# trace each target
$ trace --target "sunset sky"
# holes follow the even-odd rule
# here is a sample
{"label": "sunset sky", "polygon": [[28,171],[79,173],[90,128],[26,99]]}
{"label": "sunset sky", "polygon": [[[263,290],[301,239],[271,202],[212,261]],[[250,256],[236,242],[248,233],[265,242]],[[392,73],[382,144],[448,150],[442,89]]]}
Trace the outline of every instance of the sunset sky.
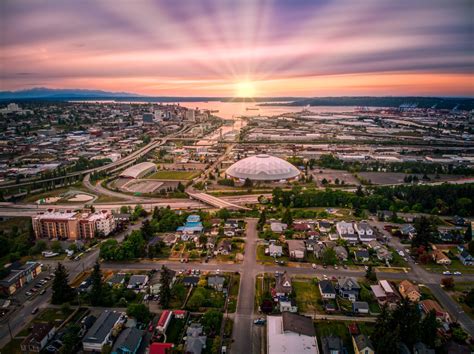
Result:
{"label": "sunset sky", "polygon": [[402,95],[474,96],[474,47],[473,24],[474,0],[349,0],[345,1],[311,0],[268,1],[264,0],[126,0],[0,0],[0,90],[15,90],[36,87],[97,89],[163,96],[281,96]]}

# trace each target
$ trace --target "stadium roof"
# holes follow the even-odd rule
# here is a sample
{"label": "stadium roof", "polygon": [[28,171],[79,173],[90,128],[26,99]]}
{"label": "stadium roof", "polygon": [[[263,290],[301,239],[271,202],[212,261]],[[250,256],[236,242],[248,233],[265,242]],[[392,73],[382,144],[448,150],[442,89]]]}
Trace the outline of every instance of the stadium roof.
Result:
{"label": "stadium roof", "polygon": [[144,162],[137,164],[127,168],[119,175],[122,177],[137,178],[143,173],[148,170],[152,171],[150,170],[156,169],[156,165],[154,163],[148,162]]}
{"label": "stadium roof", "polygon": [[256,181],[274,181],[290,179],[298,176],[300,172],[296,167],[283,159],[265,154],[257,155],[245,158],[235,163],[227,169],[226,174],[232,177],[242,179],[248,179]]}

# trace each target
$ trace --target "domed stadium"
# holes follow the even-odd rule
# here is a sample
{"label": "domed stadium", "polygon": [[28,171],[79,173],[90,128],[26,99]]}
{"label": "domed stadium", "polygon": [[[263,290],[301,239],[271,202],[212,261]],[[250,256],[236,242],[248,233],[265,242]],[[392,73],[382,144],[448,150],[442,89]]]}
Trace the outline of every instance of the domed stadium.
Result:
{"label": "domed stadium", "polygon": [[276,181],[292,179],[298,176],[300,172],[297,168],[285,160],[265,154],[260,154],[254,156],[248,157],[238,161],[229,167],[226,171],[226,175],[233,178],[244,180],[248,178],[253,181]]}

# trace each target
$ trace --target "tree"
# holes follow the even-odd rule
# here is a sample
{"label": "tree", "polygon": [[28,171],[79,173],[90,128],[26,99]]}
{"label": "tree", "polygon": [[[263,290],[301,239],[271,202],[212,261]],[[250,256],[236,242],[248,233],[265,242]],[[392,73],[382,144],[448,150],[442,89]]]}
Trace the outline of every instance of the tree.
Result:
{"label": "tree", "polygon": [[72,353],[77,351],[75,349],[79,342],[80,342],[80,338],[79,333],[81,329],[79,325],[75,324],[70,324],[68,325],[67,325],[65,333],[62,339],[63,346],[61,347],[60,352],[62,354],[67,354]]}
{"label": "tree", "polygon": [[472,241],[470,241],[468,245],[468,249],[471,254],[474,253],[474,240]]}
{"label": "tree", "polygon": [[203,234],[202,233],[199,237],[199,244],[205,246],[207,244],[207,240],[208,240],[207,236]]}
{"label": "tree", "polygon": [[469,222],[464,237],[464,241],[467,242],[471,242],[472,240],[473,231],[472,228],[472,224],[473,223]]}
{"label": "tree", "polygon": [[375,281],[376,279],[376,275],[373,269],[372,265],[369,265],[366,271],[365,277],[370,281]]}
{"label": "tree", "polygon": [[185,191],[185,187],[180,181],[177,186],[177,190],[180,192],[184,192]]}
{"label": "tree", "polygon": [[288,225],[288,227],[291,227],[293,223],[293,218],[292,213],[290,208],[286,208],[286,209],[282,217],[282,223],[284,223]]}
{"label": "tree", "polygon": [[219,311],[214,309],[211,309],[206,312],[202,317],[201,322],[203,326],[204,331],[207,333],[217,333],[220,329],[223,316],[222,312]]}
{"label": "tree", "polygon": [[446,289],[453,289],[455,284],[454,282],[454,278],[450,277],[446,277],[441,279],[441,285]]}
{"label": "tree", "polygon": [[52,299],[52,304],[58,305],[62,304],[66,302],[70,302],[74,298],[75,294],[74,290],[69,286],[68,279],[68,274],[65,268],[59,261],[54,274],[54,279],[52,285],[52,292],[53,290]]}
{"label": "tree", "polygon": [[190,310],[195,311],[199,310],[200,307],[202,307],[206,300],[206,290],[205,288],[197,287],[189,299],[187,303],[187,306]]}
{"label": "tree", "polygon": [[230,218],[231,215],[228,209],[224,208],[221,208],[223,209],[218,210],[216,214],[217,217],[221,219],[226,221],[226,220]]}
{"label": "tree", "polygon": [[253,186],[253,182],[248,178],[246,178],[244,182],[243,187],[248,188],[252,188]]}
{"label": "tree", "polygon": [[436,312],[432,309],[425,317],[421,322],[420,328],[421,336],[421,341],[433,349],[435,346],[435,342],[437,335],[437,328],[439,327],[439,323],[436,318]]}
{"label": "tree", "polygon": [[127,315],[132,317],[136,319],[137,321],[138,322],[145,323],[149,321],[152,316],[147,306],[143,304],[131,304],[127,306]]}
{"label": "tree", "polygon": [[171,297],[171,274],[169,270],[166,266],[163,265],[161,270],[160,285],[159,293],[160,301],[160,305],[164,308],[168,308]]}
{"label": "tree", "polygon": [[142,223],[142,225],[140,229],[141,233],[141,234],[145,240],[149,240],[153,237],[154,233],[154,229],[149,220],[147,219],[145,219]]}
{"label": "tree", "polygon": [[472,310],[474,307],[474,288],[471,288],[467,294],[464,299],[464,301]]}
{"label": "tree", "polygon": [[93,306],[97,306],[102,304],[103,298],[103,292],[102,273],[98,261],[95,262],[91,276],[91,290],[89,294],[90,298],[91,305]]}
{"label": "tree", "polygon": [[362,286],[360,291],[360,295],[359,295],[361,300],[366,302],[370,302],[373,298],[373,297],[370,291],[364,286]]}
{"label": "tree", "polygon": [[381,311],[377,319],[373,334],[372,334],[371,338],[374,344],[376,353],[389,354],[398,354],[398,342],[399,338],[397,332],[392,329],[393,321],[392,314],[389,310],[387,305],[384,305],[381,309]]}
{"label": "tree", "polygon": [[266,222],[266,209],[262,209],[264,210],[261,210],[259,218],[257,225],[257,229],[260,231],[262,231],[264,226]]}
{"label": "tree", "polygon": [[434,237],[434,233],[436,230],[436,226],[434,225],[434,221],[424,216],[421,217],[416,219],[415,218],[414,227],[416,230],[416,234],[412,240],[412,247],[417,247],[421,245],[427,246],[429,243],[433,241]]}
{"label": "tree", "polygon": [[63,250],[60,241],[56,240],[51,243],[51,250],[56,253],[61,253]]}
{"label": "tree", "polygon": [[325,264],[332,265],[336,264],[337,260],[337,256],[335,250],[332,248],[326,248],[323,252],[322,257],[324,265]]}
{"label": "tree", "polygon": [[211,353],[213,354],[217,354],[221,353],[220,346],[221,348],[221,340],[220,336],[216,336],[213,341],[212,347],[211,349]]}

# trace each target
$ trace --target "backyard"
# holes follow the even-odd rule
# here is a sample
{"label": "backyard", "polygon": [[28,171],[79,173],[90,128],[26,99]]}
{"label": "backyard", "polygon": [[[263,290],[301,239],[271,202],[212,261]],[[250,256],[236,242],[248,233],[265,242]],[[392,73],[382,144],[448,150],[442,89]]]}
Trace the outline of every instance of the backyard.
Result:
{"label": "backyard", "polygon": [[300,280],[293,280],[292,284],[295,295],[295,299],[300,313],[314,313],[316,312],[323,313],[320,293],[318,288],[314,280],[298,279]]}

